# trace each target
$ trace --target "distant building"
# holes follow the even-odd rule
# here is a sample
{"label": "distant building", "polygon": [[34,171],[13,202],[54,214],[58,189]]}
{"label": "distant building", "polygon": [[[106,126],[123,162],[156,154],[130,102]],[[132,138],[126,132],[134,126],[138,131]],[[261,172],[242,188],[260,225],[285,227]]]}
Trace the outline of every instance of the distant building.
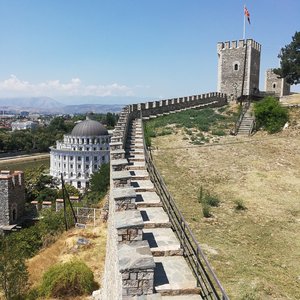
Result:
{"label": "distant building", "polygon": [[12,122],[11,125],[12,131],[18,130],[22,130],[31,129],[31,130],[37,128],[38,124],[36,122],[30,121],[26,121],[20,122],[22,121],[15,121],[17,122]]}
{"label": "distant building", "polygon": [[64,135],[63,141],[56,141],[56,147],[50,147],[50,175],[60,179],[62,173],[66,183],[70,184],[79,189],[88,188],[91,174],[98,170],[103,163],[109,163],[109,150],[110,136],[106,128],[100,123],[96,121],[88,119],[79,123],[75,126],[70,134]]}
{"label": "distant building", "polygon": [[280,97],[291,94],[290,93],[290,86],[286,81],[284,78],[278,78],[278,75],[274,73],[273,69],[269,69],[266,71],[265,82],[265,91],[268,93],[273,93],[276,95],[274,96]]}
{"label": "distant building", "polygon": [[0,173],[0,229],[5,230],[10,230],[10,227],[14,227],[20,219],[24,214],[25,208],[25,194],[24,175],[22,171],[5,171],[1,170]]}
{"label": "distant building", "polygon": [[256,95],[259,91],[259,81],[260,63],[261,45],[252,39],[245,40],[242,40],[229,42],[221,42],[217,44],[218,62],[218,92],[224,93],[235,98],[241,96],[243,88],[243,95]]}

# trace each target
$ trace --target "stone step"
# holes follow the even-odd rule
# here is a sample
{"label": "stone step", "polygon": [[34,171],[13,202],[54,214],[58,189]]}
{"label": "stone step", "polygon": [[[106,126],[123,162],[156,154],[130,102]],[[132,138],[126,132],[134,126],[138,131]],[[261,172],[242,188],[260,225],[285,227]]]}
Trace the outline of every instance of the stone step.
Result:
{"label": "stone step", "polygon": [[152,228],[150,229],[143,229],[143,240],[147,240],[149,244],[151,252],[152,252],[153,256],[170,256],[183,255],[183,251],[180,246],[180,244],[175,234],[171,228]]}
{"label": "stone step", "polygon": [[154,192],[155,190],[153,183],[149,180],[138,180],[136,181],[131,181],[131,185],[137,193],[138,192]]}
{"label": "stone step", "polygon": [[191,295],[200,294],[200,289],[197,285],[196,279],[194,277],[192,272],[187,264],[185,260],[182,256],[165,256],[163,257],[154,257],[154,259],[156,266],[154,270],[154,287],[155,291],[163,296],[172,296]]}
{"label": "stone step", "polygon": [[203,298],[198,294],[193,294],[195,295],[189,294],[191,295],[187,295],[171,296],[163,296],[162,295],[161,300],[202,300]]}
{"label": "stone step", "polygon": [[145,160],[145,159],[144,155],[137,155],[139,154],[132,156],[126,156],[126,158],[127,158],[129,162],[139,162],[137,161],[141,162],[144,162]]}
{"label": "stone step", "polygon": [[162,207],[162,203],[159,197],[156,192],[138,192],[140,193],[136,193],[136,204],[138,208],[153,207]]}
{"label": "stone step", "polygon": [[138,207],[138,209],[141,213],[144,224],[144,229],[151,228],[170,228],[171,226],[168,216],[162,207]]}
{"label": "stone step", "polygon": [[135,161],[137,162],[132,162],[125,167],[129,170],[146,170],[146,167],[145,162]]}
{"label": "stone step", "polygon": [[145,180],[149,179],[149,175],[147,171],[145,170],[135,170],[137,171],[132,170],[131,172],[130,170],[130,175],[133,177],[130,177],[134,180]]}
{"label": "stone step", "polygon": [[126,169],[131,171],[134,170],[132,171],[137,170],[146,170],[146,168],[145,164],[143,165],[137,165],[142,162],[137,162],[134,164],[128,165],[127,164]]}

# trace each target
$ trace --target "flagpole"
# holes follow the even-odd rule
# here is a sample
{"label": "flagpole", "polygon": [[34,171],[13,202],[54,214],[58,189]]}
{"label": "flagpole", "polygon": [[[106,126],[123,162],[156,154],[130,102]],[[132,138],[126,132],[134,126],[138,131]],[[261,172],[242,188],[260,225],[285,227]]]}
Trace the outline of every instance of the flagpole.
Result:
{"label": "flagpole", "polygon": [[243,32],[243,40],[245,40],[246,34],[246,21],[245,10],[245,6],[244,4],[244,9],[243,13],[244,17]]}

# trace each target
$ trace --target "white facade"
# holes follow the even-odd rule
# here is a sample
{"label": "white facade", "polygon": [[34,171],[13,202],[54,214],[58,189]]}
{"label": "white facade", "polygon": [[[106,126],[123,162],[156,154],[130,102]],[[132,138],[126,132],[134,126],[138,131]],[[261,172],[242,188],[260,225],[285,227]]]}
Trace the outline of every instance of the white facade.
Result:
{"label": "white facade", "polygon": [[65,182],[79,189],[89,188],[89,180],[92,173],[98,170],[103,163],[109,163],[109,150],[110,136],[104,126],[98,122],[90,120],[86,120],[76,125],[70,135],[64,135],[63,141],[56,141],[56,147],[51,147],[50,156],[50,175],[59,179],[60,179],[62,173]]}
{"label": "white facade", "polygon": [[38,125],[37,123],[32,121],[28,121],[22,122],[16,121],[11,123],[12,131],[18,130],[35,129]]}

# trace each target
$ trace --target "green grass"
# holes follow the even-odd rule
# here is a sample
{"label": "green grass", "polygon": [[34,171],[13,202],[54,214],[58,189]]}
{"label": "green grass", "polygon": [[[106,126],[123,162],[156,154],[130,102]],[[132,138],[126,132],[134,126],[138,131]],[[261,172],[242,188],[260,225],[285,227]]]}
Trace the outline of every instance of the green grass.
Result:
{"label": "green grass", "polygon": [[37,168],[42,165],[44,165],[46,168],[47,170],[50,166],[50,158],[43,158],[41,159],[35,158],[33,156],[32,161],[16,162],[0,162],[0,169],[5,170],[3,169],[10,170],[18,170],[23,171],[29,168]]}
{"label": "green grass", "polygon": [[[230,129],[232,128],[236,118],[236,113],[228,110],[228,106],[216,109],[208,108],[200,110],[196,110],[192,109],[169,115],[156,118],[145,122],[145,137],[147,145],[151,146],[151,138],[163,135],[167,135],[176,132],[176,128],[183,128],[185,132],[190,137],[192,144],[202,144],[210,141],[204,137],[202,132],[209,133],[213,135],[220,136],[226,135],[226,129]],[[170,125],[176,125],[172,129]],[[198,132],[197,137],[193,134]],[[200,132],[201,136],[198,136]]]}

